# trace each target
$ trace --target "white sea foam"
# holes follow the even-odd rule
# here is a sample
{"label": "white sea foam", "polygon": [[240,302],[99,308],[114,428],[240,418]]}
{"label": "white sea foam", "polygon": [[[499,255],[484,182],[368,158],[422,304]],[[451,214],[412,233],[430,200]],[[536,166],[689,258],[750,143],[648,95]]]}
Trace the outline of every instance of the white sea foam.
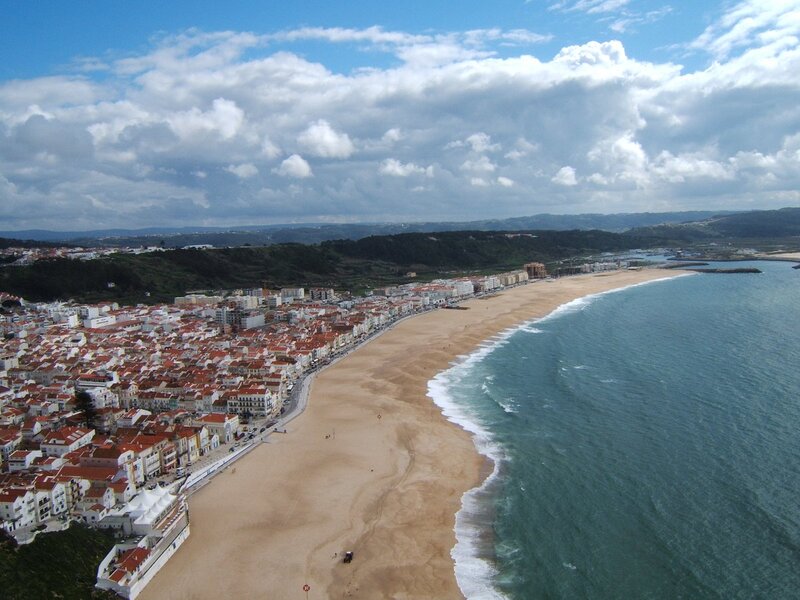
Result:
{"label": "white sea foam", "polygon": [[484,395],[488,397],[503,409],[507,413],[513,414],[518,412],[517,404],[511,398],[497,398],[495,394],[493,394],[488,384],[494,381],[494,376],[492,375],[486,377],[484,382],[481,383],[481,389]]}
{"label": "white sea foam", "polygon": [[484,496],[488,494],[487,490],[498,477],[500,463],[504,458],[501,446],[494,441],[492,434],[478,423],[465,407],[454,401],[449,392],[450,385],[465,374],[470,367],[489,354],[495,347],[490,345],[481,348],[461,363],[439,374],[428,383],[428,394],[439,407],[446,418],[471,433],[477,450],[492,461],[493,471],[481,485],[464,493],[461,500],[461,508],[457,513],[455,526],[456,544],[451,553],[455,566],[456,579],[463,594],[468,600],[501,600],[506,597],[493,587],[492,582],[497,573],[493,564],[482,556],[482,536],[485,532],[486,524],[481,522],[481,516],[485,514],[485,503]]}
{"label": "white sea foam", "polygon": [[[454,400],[450,394],[450,386],[459,380],[473,367],[496,349],[507,344],[510,337],[519,331],[539,334],[543,331],[533,325],[573,312],[583,310],[600,296],[674,278],[666,277],[582,297],[563,304],[544,317],[531,320],[503,331],[484,342],[469,356],[461,356],[446,370],[436,375],[428,384],[428,395],[440,408],[447,419],[471,433],[477,451],[491,460],[493,465],[492,473],[479,486],[464,493],[461,500],[461,508],[456,515],[455,523],[456,545],[451,551],[458,585],[467,600],[505,600],[506,596],[494,587],[493,581],[498,572],[494,564],[483,556],[481,538],[486,533],[487,524],[481,524],[481,516],[485,514],[485,498],[490,497],[489,490],[498,477],[501,463],[506,458],[502,446],[494,440],[492,433],[480,424],[464,405]],[[571,563],[564,563],[565,568],[576,569]]]}
{"label": "white sea foam", "polygon": [[535,333],[533,334],[543,333],[543,330],[540,329],[532,326],[526,325],[524,325],[519,328],[522,331],[529,333]]}
{"label": "white sea foam", "polygon": [[507,413],[514,414],[518,412],[518,409],[516,404],[509,400],[498,400],[497,402],[503,409]]}

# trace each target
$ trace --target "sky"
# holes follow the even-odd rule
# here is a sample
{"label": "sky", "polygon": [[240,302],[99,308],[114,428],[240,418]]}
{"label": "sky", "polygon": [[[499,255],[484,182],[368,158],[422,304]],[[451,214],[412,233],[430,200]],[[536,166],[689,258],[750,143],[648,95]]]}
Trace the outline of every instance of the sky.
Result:
{"label": "sky", "polygon": [[763,209],[800,205],[800,0],[687,1],[633,0],[492,0],[377,2],[199,0],[194,2],[0,1],[0,230],[50,229],[74,231],[115,227],[224,226],[288,223],[459,221],[550,213],[558,214]]}

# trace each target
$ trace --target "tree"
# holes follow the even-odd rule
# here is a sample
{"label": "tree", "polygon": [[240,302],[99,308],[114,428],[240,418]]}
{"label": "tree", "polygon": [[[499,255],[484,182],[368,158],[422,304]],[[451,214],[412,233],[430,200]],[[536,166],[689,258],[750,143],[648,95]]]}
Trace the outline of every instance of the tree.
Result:
{"label": "tree", "polygon": [[83,413],[83,423],[90,429],[97,429],[96,425],[98,417],[98,413],[94,406],[94,401],[91,395],[86,390],[79,390],[75,396],[75,403],[76,409]]}
{"label": "tree", "polygon": [[0,549],[6,548],[10,550],[17,548],[18,544],[15,538],[2,527],[0,527]]}

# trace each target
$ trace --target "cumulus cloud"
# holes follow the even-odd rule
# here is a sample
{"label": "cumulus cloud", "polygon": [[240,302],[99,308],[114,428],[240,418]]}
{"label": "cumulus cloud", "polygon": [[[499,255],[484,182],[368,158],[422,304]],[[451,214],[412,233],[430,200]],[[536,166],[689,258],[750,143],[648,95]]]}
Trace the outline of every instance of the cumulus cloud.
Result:
{"label": "cumulus cloud", "polygon": [[433,177],[433,166],[423,167],[419,166],[413,163],[408,163],[404,164],[396,159],[391,158],[383,161],[380,166],[380,172],[383,174],[398,177],[407,177],[416,174],[421,174]]}
{"label": "cumulus cloud", "polygon": [[487,156],[481,156],[474,159],[469,159],[463,162],[460,167],[463,171],[480,172],[492,172],[496,170],[497,166]]}
{"label": "cumulus cloud", "polygon": [[[800,0],[760,3],[740,1],[718,16],[689,48],[717,60],[705,68],[689,71],[677,64],[639,61],[618,40],[596,41],[566,47],[545,58],[531,56],[528,46],[542,41],[536,32],[492,29],[424,34],[368,29],[307,28],[264,35],[190,31],[156,40],[146,52],[108,63],[102,77],[92,81],[84,72],[0,83],[0,228],[135,226],[159,224],[313,221],[368,221],[430,218],[484,218],[564,211],[563,200],[568,189],[571,212],[599,212],[631,210],[702,208],[777,207],[796,197],[800,184],[800,80]],[[396,58],[345,74],[276,45],[312,39],[322,44],[348,44]],[[560,10],[628,18],[632,7],[585,1],[562,2]]]}
{"label": "cumulus cloud", "polygon": [[576,176],[575,169],[570,166],[564,166],[558,170],[558,172],[550,179],[556,184],[569,187],[576,186],[578,183]]}
{"label": "cumulus cloud", "polygon": [[470,136],[465,140],[471,147],[474,152],[479,153],[490,151],[495,151],[501,148],[500,144],[491,144],[491,136],[483,132],[479,132]]}
{"label": "cumulus cloud", "polygon": [[402,131],[398,128],[391,128],[384,133],[381,139],[387,143],[394,143],[400,141],[403,137]]}
{"label": "cumulus cloud", "polygon": [[311,125],[298,136],[298,143],[309,153],[315,156],[333,158],[348,158],[354,153],[355,147],[347,134],[335,131],[326,120],[320,119]]}
{"label": "cumulus cloud", "polygon": [[238,165],[230,165],[224,169],[232,174],[233,174],[240,178],[244,179],[248,178],[253,177],[259,173],[257,167],[251,163],[246,163]]}
{"label": "cumulus cloud", "polygon": [[214,133],[224,140],[230,139],[238,133],[244,120],[244,113],[233,101],[222,98],[216,98],[212,103],[210,110],[204,111],[196,107],[175,113],[167,119],[172,130],[182,139],[190,138],[199,134]]}
{"label": "cumulus cloud", "polygon": [[455,140],[448,143],[445,147],[445,149],[450,149],[466,147],[470,148],[474,153],[483,153],[489,151],[496,151],[501,148],[501,144],[493,144],[491,140],[491,136],[483,132],[478,132],[470,135],[463,140]]}
{"label": "cumulus cloud", "polygon": [[284,160],[278,168],[274,169],[274,172],[279,175],[286,177],[297,178],[306,178],[314,176],[308,162],[300,156],[296,154],[293,154]]}

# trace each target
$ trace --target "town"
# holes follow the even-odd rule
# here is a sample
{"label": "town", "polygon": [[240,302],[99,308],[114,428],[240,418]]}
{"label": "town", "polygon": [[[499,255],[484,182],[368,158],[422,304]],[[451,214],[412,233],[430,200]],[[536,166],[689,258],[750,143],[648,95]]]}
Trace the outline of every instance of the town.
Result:
{"label": "town", "polygon": [[[457,302],[548,277],[543,263],[528,263],[520,270],[498,274],[414,283],[378,289],[359,297],[325,288],[244,289],[212,293],[190,293],[167,305],[121,307],[116,304],[80,305],[71,302],[33,303],[0,293],[2,345],[0,352],[0,526],[22,544],[41,532],[62,530],[74,522],[115,531],[118,542],[98,568],[98,586],[133,599],[190,534],[186,496],[223,468],[274,432],[302,409],[302,383],[307,376],[403,318],[430,309],[456,307]],[[604,270],[626,266],[618,263],[596,263],[583,270]]]}

